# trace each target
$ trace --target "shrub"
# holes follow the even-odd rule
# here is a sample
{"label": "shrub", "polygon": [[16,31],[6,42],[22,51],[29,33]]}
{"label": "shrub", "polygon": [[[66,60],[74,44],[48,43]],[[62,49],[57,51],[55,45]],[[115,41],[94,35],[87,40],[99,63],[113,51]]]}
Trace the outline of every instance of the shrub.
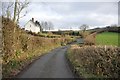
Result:
{"label": "shrub", "polygon": [[[48,39],[45,34],[40,34],[42,33],[37,34],[30,31],[27,31],[27,32],[21,29],[10,20],[8,19],[3,18],[2,20],[3,28],[3,41],[4,39],[3,44],[4,42],[3,50],[4,48],[3,53],[3,63],[2,61],[3,70],[2,68],[3,77],[11,77],[15,75],[23,68],[27,65],[37,57],[38,57],[44,54],[45,53],[46,53],[52,49],[53,49],[62,45],[60,44],[63,43],[67,44],[68,42],[72,41],[71,38],[66,38],[68,37],[61,38],[60,34],[59,36],[56,35],[54,35],[58,37],[57,38],[53,38],[53,36],[51,32]],[[40,35],[46,36],[45,37],[40,37]],[[52,35],[52,39],[51,37]]]}
{"label": "shrub", "polygon": [[16,75],[20,70],[24,66],[28,64],[34,59],[37,57],[42,55],[48,51],[49,51],[54,48],[60,46],[61,46],[61,38],[59,41],[56,37],[55,44],[53,38],[50,38],[40,37],[38,34],[28,31],[27,32],[21,29],[10,20],[8,19],[3,18],[2,20],[3,30],[3,41],[4,39],[3,44],[4,42],[3,50],[4,48],[3,53],[3,59],[2,66],[3,64],[3,69],[2,74],[3,72],[3,77],[10,77]]}
{"label": "shrub", "polygon": [[95,44],[96,40],[95,42],[96,38],[95,40],[96,36],[96,33],[95,33],[88,35],[84,40],[84,44],[87,45],[95,45]]}
{"label": "shrub", "polygon": [[86,38],[89,34],[90,33],[86,31],[84,32],[80,32],[80,34],[82,38]]}
{"label": "shrub", "polygon": [[71,47],[68,51],[68,57],[71,63],[73,64],[75,71],[77,71],[77,72],[80,76],[87,77],[87,78],[90,77],[98,77],[96,78],[100,77],[99,78],[105,77],[110,78],[116,78],[120,77],[120,72],[119,74],[120,68],[120,59],[119,61],[120,57],[120,49],[119,47],[105,46],[88,46],[80,47],[76,45],[75,46],[71,46]]}

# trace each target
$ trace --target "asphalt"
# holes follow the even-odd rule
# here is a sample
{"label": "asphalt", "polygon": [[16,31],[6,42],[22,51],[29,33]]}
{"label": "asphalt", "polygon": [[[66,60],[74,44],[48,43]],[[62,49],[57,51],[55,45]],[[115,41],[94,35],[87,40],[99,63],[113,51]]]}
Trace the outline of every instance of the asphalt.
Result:
{"label": "asphalt", "polygon": [[47,54],[43,56],[39,59],[34,62],[34,63],[29,66],[29,68],[28,68],[22,72],[16,77],[19,78],[74,78],[74,76],[71,71],[66,59],[65,55],[66,51],[69,46],[63,46],[65,47],[60,47],[53,50]]}
{"label": "asphalt", "polygon": [[[27,67],[28,68],[24,70],[16,77],[19,78],[74,78],[74,75],[70,69],[69,65],[65,56],[67,49],[71,46],[69,45],[61,47],[60,47],[53,50],[47,54],[41,57],[30,65],[31,66]],[[81,39],[77,39],[77,41],[72,43],[73,44],[79,43],[83,43],[83,40]]]}

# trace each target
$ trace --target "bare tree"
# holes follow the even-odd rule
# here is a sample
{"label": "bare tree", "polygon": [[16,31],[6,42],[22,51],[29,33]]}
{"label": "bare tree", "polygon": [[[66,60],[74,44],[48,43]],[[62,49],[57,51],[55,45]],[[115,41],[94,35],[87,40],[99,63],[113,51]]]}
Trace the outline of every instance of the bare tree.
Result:
{"label": "bare tree", "polygon": [[20,15],[23,10],[28,7],[29,3],[27,0],[23,1],[25,2],[18,2],[18,3],[17,7],[18,5],[17,9],[17,13],[16,11],[17,15],[16,13],[17,19],[17,23],[19,23],[19,19],[25,16],[26,16],[27,12],[27,10],[21,17]]}
{"label": "bare tree", "polygon": [[14,12],[13,20],[15,23],[16,19],[17,7],[18,0],[15,1]]}
{"label": "bare tree", "polygon": [[41,24],[40,22],[42,29],[46,31],[48,28],[48,22],[46,21],[41,21]]}
{"label": "bare tree", "polygon": [[52,22],[50,21],[41,21],[41,26],[43,30],[44,28],[45,32],[46,30],[50,30],[54,29],[54,26]]}
{"label": "bare tree", "polygon": [[51,30],[52,30],[54,26],[52,22],[49,21],[48,24],[48,29]]}
{"label": "bare tree", "polygon": [[[27,11],[22,15],[21,14],[23,10],[25,10],[26,7],[28,7],[29,3],[27,0],[25,0],[21,2],[19,0],[15,0],[15,2],[3,2],[2,5],[2,16],[12,19],[13,21],[18,23],[20,18],[24,17],[25,15],[26,17]],[[12,14],[13,14],[13,15],[12,16]]]}
{"label": "bare tree", "polygon": [[80,29],[83,30],[84,33],[88,27],[89,28],[90,27],[86,24],[84,24],[80,26]]}
{"label": "bare tree", "polygon": [[10,19],[12,18],[12,12],[13,4],[15,3],[11,2],[2,2],[2,16],[6,17]]}
{"label": "bare tree", "polygon": [[12,14],[10,11],[11,6],[12,8],[13,3],[11,3],[7,6],[6,15],[7,13],[7,18],[11,18]]}

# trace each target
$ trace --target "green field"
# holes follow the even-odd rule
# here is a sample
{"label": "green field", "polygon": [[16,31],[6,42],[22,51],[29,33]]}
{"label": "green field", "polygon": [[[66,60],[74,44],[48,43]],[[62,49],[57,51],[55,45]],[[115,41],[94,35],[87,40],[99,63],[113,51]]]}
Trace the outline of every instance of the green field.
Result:
{"label": "green field", "polygon": [[96,39],[96,43],[99,45],[114,45],[112,46],[116,45],[115,46],[120,46],[120,44],[118,45],[118,34],[120,37],[120,33],[106,32],[102,32],[104,33],[97,34]]}

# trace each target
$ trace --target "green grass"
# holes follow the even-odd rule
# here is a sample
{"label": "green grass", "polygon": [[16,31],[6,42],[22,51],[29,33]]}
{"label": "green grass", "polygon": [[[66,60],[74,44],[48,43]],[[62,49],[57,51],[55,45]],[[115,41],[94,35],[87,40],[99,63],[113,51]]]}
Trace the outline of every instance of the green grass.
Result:
{"label": "green grass", "polygon": [[111,45],[116,46],[120,46],[120,44],[118,45],[118,34],[120,37],[120,33],[106,32],[102,32],[104,33],[97,34],[96,39],[96,43],[99,45]]}

